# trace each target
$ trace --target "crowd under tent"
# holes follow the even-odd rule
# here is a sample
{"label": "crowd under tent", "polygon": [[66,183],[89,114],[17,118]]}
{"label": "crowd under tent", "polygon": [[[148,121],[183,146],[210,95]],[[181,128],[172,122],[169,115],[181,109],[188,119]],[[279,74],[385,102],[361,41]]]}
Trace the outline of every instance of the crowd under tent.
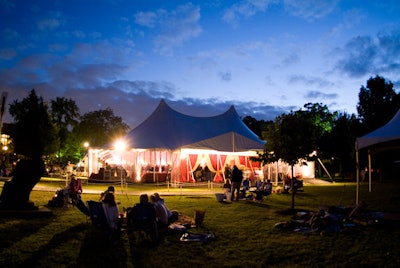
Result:
{"label": "crowd under tent", "polygon": [[361,137],[357,138],[355,143],[356,155],[356,170],[357,168],[356,177],[357,183],[356,202],[358,205],[359,201],[359,191],[360,175],[359,152],[362,150],[367,150],[368,165],[369,190],[371,193],[372,164],[372,160],[371,156],[379,153],[400,150],[400,109],[395,115],[388,123],[381,127]]}
{"label": "crowd under tent", "polygon": [[260,163],[251,161],[251,157],[257,157],[257,151],[262,152],[266,142],[262,140],[244,124],[232,105],[224,114],[208,117],[197,117],[184,114],[173,109],[163,99],[152,114],[123,138],[126,148],[88,148],[88,168],[89,174],[99,180],[124,179],[146,182],[164,182],[168,176],[172,182],[197,182],[196,173],[200,166],[203,171],[202,179],[220,182],[225,178],[224,169],[233,161],[237,165],[254,175],[262,174]]}

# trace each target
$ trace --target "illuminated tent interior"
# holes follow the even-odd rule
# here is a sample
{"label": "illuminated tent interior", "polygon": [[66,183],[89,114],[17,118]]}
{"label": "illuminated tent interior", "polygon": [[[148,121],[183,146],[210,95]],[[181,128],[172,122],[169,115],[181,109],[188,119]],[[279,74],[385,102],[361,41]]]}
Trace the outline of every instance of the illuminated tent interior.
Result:
{"label": "illuminated tent interior", "polygon": [[[210,171],[206,180],[218,182],[223,180],[225,167],[233,160],[238,165],[250,172],[254,173],[261,168],[259,163],[250,161],[250,156],[257,156],[257,151],[263,151],[265,143],[243,123],[233,106],[223,113],[219,115],[208,117],[196,117],[183,114],[169,107],[165,101],[161,100],[158,106],[150,116],[134,129],[127,134],[124,139],[126,148],[118,150],[114,148],[102,149],[90,148],[88,163],[90,175],[99,170],[98,179],[118,178],[124,176],[133,181],[158,182],[165,181],[167,176],[171,178],[171,182],[191,182],[198,181],[195,171],[200,167]],[[109,165],[115,167],[107,174]],[[206,179],[204,173],[201,179]]]}

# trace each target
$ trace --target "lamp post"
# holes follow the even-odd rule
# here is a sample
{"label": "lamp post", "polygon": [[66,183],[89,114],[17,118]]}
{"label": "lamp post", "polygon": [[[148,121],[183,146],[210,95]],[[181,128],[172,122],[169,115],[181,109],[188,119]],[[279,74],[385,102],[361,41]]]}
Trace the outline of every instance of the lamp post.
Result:
{"label": "lamp post", "polygon": [[122,175],[123,171],[122,161],[123,151],[125,150],[126,144],[123,140],[119,140],[117,141],[116,141],[114,146],[116,150],[120,153],[120,171],[121,187],[122,193],[123,191],[123,184],[124,186],[123,173]]}

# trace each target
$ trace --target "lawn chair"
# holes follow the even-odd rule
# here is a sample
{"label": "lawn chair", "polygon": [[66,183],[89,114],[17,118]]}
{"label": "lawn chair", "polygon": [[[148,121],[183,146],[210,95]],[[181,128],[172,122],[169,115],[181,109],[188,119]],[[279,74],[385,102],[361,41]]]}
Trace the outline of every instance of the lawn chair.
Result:
{"label": "lawn chair", "polygon": [[105,213],[101,202],[93,201],[87,201],[89,213],[90,218],[94,227],[98,230],[109,232],[110,230]]}
{"label": "lawn chair", "polygon": [[146,204],[141,204],[139,203],[134,206],[127,209],[127,228],[135,233],[137,233],[140,235],[144,234],[146,238],[147,236],[150,240],[154,241],[158,239],[158,229],[156,219],[156,215],[154,206],[150,203]]}

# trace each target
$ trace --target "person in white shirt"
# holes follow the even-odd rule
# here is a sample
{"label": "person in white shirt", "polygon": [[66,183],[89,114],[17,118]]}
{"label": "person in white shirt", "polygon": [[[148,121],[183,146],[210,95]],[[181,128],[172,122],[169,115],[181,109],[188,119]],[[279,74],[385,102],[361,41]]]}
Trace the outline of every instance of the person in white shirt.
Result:
{"label": "person in white shirt", "polygon": [[103,201],[102,202],[103,207],[108,224],[111,230],[118,230],[119,228],[119,212],[117,204],[115,200],[115,196],[112,192],[108,192],[104,197]]}

